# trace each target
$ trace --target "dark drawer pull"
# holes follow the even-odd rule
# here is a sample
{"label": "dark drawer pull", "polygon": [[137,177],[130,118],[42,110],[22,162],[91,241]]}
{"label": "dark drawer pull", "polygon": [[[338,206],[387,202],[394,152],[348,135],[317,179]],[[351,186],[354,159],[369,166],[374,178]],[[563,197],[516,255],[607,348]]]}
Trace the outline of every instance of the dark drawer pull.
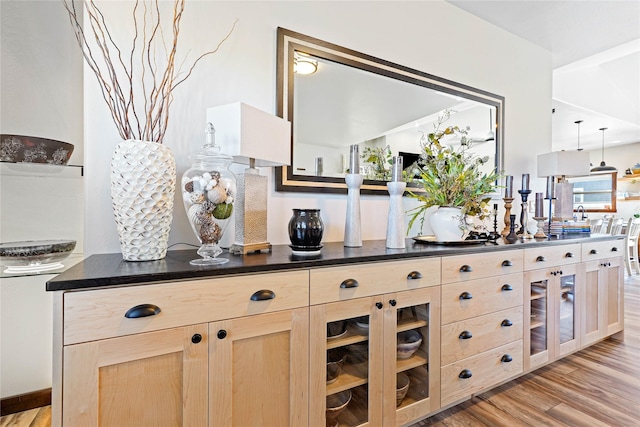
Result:
{"label": "dark drawer pull", "polygon": [[504,327],[509,327],[513,325],[513,323],[512,321],[508,319],[504,319],[501,323],[501,326]]}
{"label": "dark drawer pull", "polygon": [[461,293],[459,297],[460,300],[469,300],[473,298],[471,293],[470,293],[466,291],[462,293]]}
{"label": "dark drawer pull", "polygon": [[464,266],[460,267],[460,270],[458,271],[468,273],[473,271],[472,267],[468,265],[463,265]]}
{"label": "dark drawer pull", "polygon": [[467,379],[472,377],[472,373],[469,369],[465,369],[461,371],[458,376],[462,379]]}
{"label": "dark drawer pull", "polygon": [[612,247],[611,250],[611,252],[618,252],[618,247]]}
{"label": "dark drawer pull", "polygon": [[598,251],[596,249],[592,249],[590,252],[590,254],[598,254]]}
{"label": "dark drawer pull", "polygon": [[574,254],[570,252],[567,252],[565,255],[566,258],[573,258],[574,256]]}
{"label": "dark drawer pull", "polygon": [[162,311],[159,307],[153,304],[142,304],[131,308],[125,313],[125,318],[139,318],[151,316],[159,314]]}
{"label": "dark drawer pull", "polygon": [[508,363],[512,361],[514,359],[508,354],[506,354],[501,357],[501,362]]}
{"label": "dark drawer pull", "polygon": [[340,284],[340,288],[346,289],[349,288],[355,288],[359,286],[359,284],[357,280],[353,279],[346,279]]}
{"label": "dark drawer pull", "polygon": [[251,301],[262,301],[267,300],[274,299],[276,296],[274,292],[270,290],[259,290],[254,293],[250,298]]}
{"label": "dark drawer pull", "polygon": [[547,259],[543,256],[539,256],[536,258],[536,262],[545,262],[546,260]]}
{"label": "dark drawer pull", "polygon": [[407,279],[412,280],[420,279],[424,277],[423,276],[420,272],[416,271],[413,271],[408,274]]}
{"label": "dark drawer pull", "polygon": [[501,288],[502,291],[513,291],[513,289],[512,285],[508,284],[504,284]]}
{"label": "dark drawer pull", "polygon": [[202,340],[202,335],[200,334],[194,334],[191,339],[192,343],[197,344],[201,342]]}
{"label": "dark drawer pull", "polygon": [[375,305],[378,309],[382,309],[383,307],[383,306],[382,302],[376,302]]}
{"label": "dark drawer pull", "polygon": [[513,263],[509,260],[505,260],[502,262],[502,266],[505,267],[509,267],[513,266]]}
{"label": "dark drawer pull", "polygon": [[461,332],[459,336],[459,339],[461,339],[465,340],[470,339],[473,337],[472,333],[466,330],[462,332]]}

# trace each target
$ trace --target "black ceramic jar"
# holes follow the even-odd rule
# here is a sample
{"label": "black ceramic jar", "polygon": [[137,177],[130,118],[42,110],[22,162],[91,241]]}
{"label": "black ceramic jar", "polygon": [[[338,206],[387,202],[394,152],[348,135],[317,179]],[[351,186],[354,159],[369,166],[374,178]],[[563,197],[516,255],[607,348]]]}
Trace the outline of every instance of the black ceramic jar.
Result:
{"label": "black ceramic jar", "polygon": [[320,216],[320,209],[293,209],[293,215],[290,220],[288,226],[289,236],[293,247],[310,249],[321,247],[321,242],[324,228],[322,220]]}

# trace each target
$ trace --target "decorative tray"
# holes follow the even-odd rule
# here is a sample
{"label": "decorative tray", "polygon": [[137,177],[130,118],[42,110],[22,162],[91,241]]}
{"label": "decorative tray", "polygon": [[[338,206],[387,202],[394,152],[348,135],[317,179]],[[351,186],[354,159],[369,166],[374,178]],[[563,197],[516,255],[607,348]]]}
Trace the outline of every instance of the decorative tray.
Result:
{"label": "decorative tray", "polygon": [[425,235],[423,236],[416,236],[412,238],[416,243],[432,245],[451,246],[463,246],[483,244],[489,240],[487,239],[475,239],[471,240],[451,241],[437,241],[433,235]]}

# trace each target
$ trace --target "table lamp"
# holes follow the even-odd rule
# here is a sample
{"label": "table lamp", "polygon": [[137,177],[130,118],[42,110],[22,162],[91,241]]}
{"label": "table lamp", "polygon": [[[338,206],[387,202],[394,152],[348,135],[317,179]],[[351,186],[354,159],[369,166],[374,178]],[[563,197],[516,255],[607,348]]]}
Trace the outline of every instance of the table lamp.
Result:
{"label": "table lamp", "polygon": [[245,164],[249,166],[237,179],[237,192],[235,210],[235,242],[228,251],[234,254],[246,254],[271,249],[271,245],[267,240],[267,177],[261,175],[256,167],[268,167],[290,165],[291,159],[291,125],[288,121],[243,103],[242,102],[207,108],[207,122],[213,123],[216,129],[216,140],[226,153],[232,156],[235,163]]}
{"label": "table lamp", "polygon": [[538,156],[537,173],[538,177],[547,177],[552,176],[559,177],[559,181],[555,185],[555,205],[553,218],[551,218],[551,211],[549,222],[553,219],[560,220],[573,220],[573,184],[567,181],[565,177],[590,175],[590,160],[589,153],[584,151],[558,151],[540,155]]}

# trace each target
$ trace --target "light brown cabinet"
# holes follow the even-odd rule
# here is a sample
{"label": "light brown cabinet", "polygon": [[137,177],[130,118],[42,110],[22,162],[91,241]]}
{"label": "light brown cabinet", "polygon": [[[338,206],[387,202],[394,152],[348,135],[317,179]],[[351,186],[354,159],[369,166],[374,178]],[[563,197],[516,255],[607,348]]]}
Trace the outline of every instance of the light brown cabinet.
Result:
{"label": "light brown cabinet", "polygon": [[[439,364],[431,362],[439,360],[440,295],[438,286],[440,271],[439,258],[402,263],[403,269],[382,265],[346,269],[338,268],[311,270],[311,288],[324,287],[325,292],[312,295],[311,303],[310,340],[311,359],[310,366],[310,426],[336,425],[341,426],[386,426],[403,425],[439,410]],[[419,346],[411,355],[398,353],[399,334],[411,334],[421,339]],[[328,410],[328,402],[338,398],[348,399],[348,405],[336,416]],[[353,295],[369,295],[381,280],[397,292],[357,297]],[[408,379],[406,394],[398,399],[396,390],[400,380],[404,385]],[[334,371],[334,364],[329,362],[336,359],[341,360],[338,372]],[[333,302],[327,302],[327,295],[333,295]],[[329,291],[332,286],[337,292]]]}
{"label": "light brown cabinet", "polygon": [[605,337],[616,333],[622,330],[624,326],[623,309],[622,305],[624,301],[623,292],[623,268],[621,260],[617,258],[606,258],[585,263],[585,286],[582,315],[582,346],[589,345]]}

